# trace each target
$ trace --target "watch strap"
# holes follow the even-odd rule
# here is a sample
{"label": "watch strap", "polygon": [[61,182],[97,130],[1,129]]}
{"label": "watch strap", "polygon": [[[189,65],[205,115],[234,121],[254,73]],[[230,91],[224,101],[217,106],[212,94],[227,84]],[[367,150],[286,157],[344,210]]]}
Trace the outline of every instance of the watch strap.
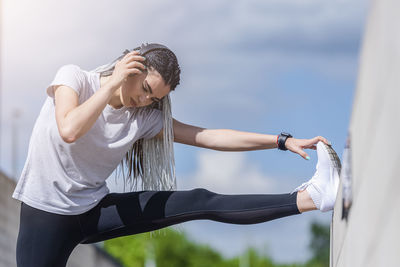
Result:
{"label": "watch strap", "polygon": [[281,150],[288,150],[285,145],[287,139],[293,137],[292,135],[288,133],[282,132],[278,137],[278,142],[277,140],[278,145],[278,149]]}

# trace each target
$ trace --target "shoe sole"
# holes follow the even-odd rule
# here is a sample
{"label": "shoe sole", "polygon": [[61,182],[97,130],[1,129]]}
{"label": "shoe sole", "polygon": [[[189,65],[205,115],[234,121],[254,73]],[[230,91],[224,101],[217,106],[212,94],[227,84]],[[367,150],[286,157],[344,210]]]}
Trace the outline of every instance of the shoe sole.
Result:
{"label": "shoe sole", "polygon": [[333,149],[331,145],[328,145],[324,143],[323,144],[328,152],[330,159],[333,164],[334,167],[338,169],[338,172],[340,175],[341,171],[341,167],[342,167],[340,159],[337,154],[335,150]]}

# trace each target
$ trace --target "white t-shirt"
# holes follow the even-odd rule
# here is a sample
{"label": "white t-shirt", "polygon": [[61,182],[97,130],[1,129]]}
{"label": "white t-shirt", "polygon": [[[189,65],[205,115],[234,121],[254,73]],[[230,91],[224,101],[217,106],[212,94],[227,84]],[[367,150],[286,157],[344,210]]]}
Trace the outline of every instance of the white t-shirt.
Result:
{"label": "white t-shirt", "polygon": [[73,143],[65,143],[59,134],[55,116],[54,85],[66,85],[78,92],[80,104],[84,102],[100,88],[100,78],[98,73],[81,70],[77,65],[65,65],[59,69],[53,81],[47,89],[48,96],[35,123],[29,145],[27,158],[22,173],[12,197],[38,209],[59,214],[72,215],[84,213],[96,205],[109,191],[106,184],[106,180],[123,158],[134,142],[141,138],[147,139],[155,136],[162,128],[162,120],[161,111],[155,109],[148,113],[141,109],[123,107],[119,109],[115,109],[107,105],[95,123],[88,132]]}

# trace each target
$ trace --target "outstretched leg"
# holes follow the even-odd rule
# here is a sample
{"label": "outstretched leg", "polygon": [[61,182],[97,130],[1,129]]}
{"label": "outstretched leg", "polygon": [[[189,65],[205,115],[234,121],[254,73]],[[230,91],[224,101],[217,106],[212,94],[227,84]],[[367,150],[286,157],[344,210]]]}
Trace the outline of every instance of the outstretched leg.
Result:
{"label": "outstretched leg", "polygon": [[300,213],[297,206],[297,193],[291,194],[250,194],[228,195],[215,193],[201,188],[184,191],[146,191],[126,193],[112,193],[107,195],[94,209],[79,216],[85,239],[82,243],[91,243],[120,236],[127,235],[159,229],[168,226],[192,220],[205,219],[234,224],[254,224]]}
{"label": "outstretched leg", "polygon": [[69,256],[75,247],[80,243],[91,243],[116,237],[149,231],[162,228],[173,224],[196,219],[209,219],[223,222],[244,224],[262,222],[298,213],[296,207],[296,200],[304,209],[308,202],[302,200],[300,196],[308,194],[305,190],[294,195],[287,194],[277,195],[220,195],[204,189],[195,189],[188,191],[162,191],[158,192],[148,191],[119,194],[114,193],[108,195],[93,209],[81,215],[60,215],[39,210],[22,203],[21,208],[20,227],[17,245],[17,266],[26,267],[45,266],[62,267],[66,265]]}
{"label": "outstretched leg", "polygon": [[317,146],[318,162],[314,176],[307,182],[298,187],[290,194],[276,194],[272,195],[260,194],[226,195],[214,193],[204,189],[197,189],[186,191],[145,191],[119,194],[115,193],[107,195],[95,208],[79,216],[80,223],[85,237],[82,243],[90,243],[125,235],[134,234],[159,229],[171,225],[191,220],[204,219],[236,224],[254,224],[317,209],[324,211],[333,210],[339,182],[340,161],[332,147],[319,142]]}

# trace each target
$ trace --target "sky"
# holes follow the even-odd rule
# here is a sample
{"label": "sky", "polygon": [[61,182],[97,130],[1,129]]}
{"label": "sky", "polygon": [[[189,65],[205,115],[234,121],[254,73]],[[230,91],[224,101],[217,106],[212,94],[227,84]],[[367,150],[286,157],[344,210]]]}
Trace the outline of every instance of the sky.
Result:
{"label": "sky", "polygon": [[[131,49],[145,42],[156,42],[169,46],[177,55],[182,71],[180,85],[171,94],[173,118],[185,123],[212,129],[222,128],[269,134],[278,134],[283,131],[290,132],[295,138],[310,138],[320,135],[326,137],[341,156],[345,142],[352,105],[365,22],[368,14],[368,1],[269,0],[213,1],[123,1],[87,0],[51,1],[3,0],[1,49],[2,58],[0,168],[9,175],[18,177],[25,163],[31,131],[46,97],[45,89],[61,66],[74,63],[87,71],[116,58],[126,49]],[[175,154],[178,189],[202,187],[215,192],[228,194],[287,193],[310,178],[314,173],[317,160],[315,151],[307,150],[312,160],[306,161],[295,153],[273,150],[242,152],[221,152],[175,144]],[[208,244],[227,256],[234,256],[250,244],[279,262],[305,261],[310,255],[308,248],[310,222],[315,221],[330,223],[332,212],[322,213],[316,211],[264,223],[252,225],[234,225],[203,220],[184,223],[179,227],[193,239]],[[113,191],[119,191],[120,187],[111,177],[108,184]],[[12,140],[16,141],[15,161],[12,160]]]}

